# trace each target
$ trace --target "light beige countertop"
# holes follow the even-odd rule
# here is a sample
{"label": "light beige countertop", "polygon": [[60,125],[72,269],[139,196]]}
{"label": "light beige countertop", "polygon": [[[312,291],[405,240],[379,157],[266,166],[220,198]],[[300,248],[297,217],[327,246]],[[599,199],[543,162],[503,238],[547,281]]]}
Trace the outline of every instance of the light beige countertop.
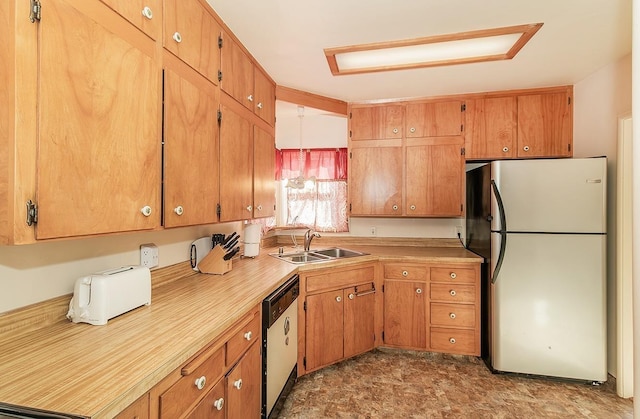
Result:
{"label": "light beige countertop", "polygon": [[[152,272],[153,288],[151,305],[141,307],[111,320],[104,326],[72,323],[64,318],[62,310],[70,298],[56,298],[56,306],[48,310],[42,304],[0,315],[0,403],[10,404],[94,418],[112,417],[146,392],[166,376],[215,339],[297,271],[386,259],[447,263],[480,263],[482,259],[461,247],[394,247],[349,245],[343,247],[365,252],[371,255],[338,261],[296,266],[269,256],[278,248],[262,249],[259,257],[233,260],[233,270],[223,275],[207,275],[194,272],[186,262]],[[39,329],[33,322],[45,323],[52,316],[54,321]],[[311,248],[325,248],[329,246],[318,245]]]}

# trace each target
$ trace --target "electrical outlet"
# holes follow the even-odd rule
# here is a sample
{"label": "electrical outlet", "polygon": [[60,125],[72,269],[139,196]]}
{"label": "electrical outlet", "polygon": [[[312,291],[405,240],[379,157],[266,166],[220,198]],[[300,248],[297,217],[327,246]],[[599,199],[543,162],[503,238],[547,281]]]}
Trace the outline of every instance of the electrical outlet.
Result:
{"label": "electrical outlet", "polygon": [[462,237],[462,231],[463,227],[461,225],[457,225],[455,228],[456,237]]}
{"label": "electrical outlet", "polygon": [[159,266],[159,254],[158,249],[156,245],[152,243],[148,243],[140,245],[140,265],[148,267],[150,269]]}
{"label": "electrical outlet", "polygon": [[372,236],[376,236],[377,233],[376,228],[375,226],[371,226],[370,229],[370,235]]}

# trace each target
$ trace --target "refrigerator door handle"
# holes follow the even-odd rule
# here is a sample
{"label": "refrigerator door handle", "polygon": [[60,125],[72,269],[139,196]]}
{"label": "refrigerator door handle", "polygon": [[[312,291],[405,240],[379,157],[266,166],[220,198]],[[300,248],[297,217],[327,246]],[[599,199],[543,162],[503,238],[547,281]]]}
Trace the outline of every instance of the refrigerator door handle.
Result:
{"label": "refrigerator door handle", "polygon": [[503,202],[500,193],[496,184],[492,178],[491,184],[499,210],[500,224],[500,229],[498,232],[500,235],[500,249],[497,262],[491,279],[491,283],[495,283],[496,281],[502,265],[506,248],[507,235],[506,232],[507,231],[506,224],[506,217]]}

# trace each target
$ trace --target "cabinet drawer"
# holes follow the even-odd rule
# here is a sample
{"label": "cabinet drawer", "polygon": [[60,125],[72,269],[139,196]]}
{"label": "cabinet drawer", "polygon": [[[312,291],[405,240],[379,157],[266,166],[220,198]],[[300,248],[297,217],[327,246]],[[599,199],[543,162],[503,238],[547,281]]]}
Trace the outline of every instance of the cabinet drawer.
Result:
{"label": "cabinet drawer", "polygon": [[211,389],[195,408],[187,418],[190,419],[224,419],[226,410],[225,402],[225,380],[223,378]]}
{"label": "cabinet drawer", "polygon": [[253,312],[251,316],[241,323],[242,325],[227,342],[227,352],[226,362],[227,366],[231,366],[249,347],[253,342],[261,340],[261,324],[259,312]]}
{"label": "cabinet drawer", "polygon": [[398,279],[419,280],[423,280],[427,279],[428,275],[427,267],[424,265],[414,264],[390,263],[384,265],[384,277],[388,279]]}
{"label": "cabinet drawer", "polygon": [[430,311],[431,317],[431,324],[435,325],[451,327],[475,327],[476,323],[475,314],[475,305],[452,304],[432,303]]}
{"label": "cabinet drawer", "polygon": [[431,281],[439,282],[460,283],[476,283],[476,276],[474,268],[465,268],[450,266],[452,267],[431,267]]}
{"label": "cabinet drawer", "polygon": [[475,331],[471,330],[439,328],[431,328],[431,349],[437,351],[462,354],[479,355],[475,335]]}
{"label": "cabinet drawer", "polygon": [[475,295],[476,289],[475,285],[457,284],[453,284],[431,283],[430,296],[432,301],[440,301],[458,303],[462,302],[465,303],[475,303]]}
{"label": "cabinet drawer", "polygon": [[160,396],[160,417],[170,419],[179,417],[202,396],[207,393],[222,376],[225,372],[225,352],[224,347],[213,350],[207,350],[184,367],[181,371],[182,377],[170,388]]}
{"label": "cabinet drawer", "polygon": [[334,289],[345,288],[357,284],[361,284],[374,281],[374,269],[371,265],[367,267],[327,273],[319,275],[308,276],[306,283],[306,291],[311,292]]}

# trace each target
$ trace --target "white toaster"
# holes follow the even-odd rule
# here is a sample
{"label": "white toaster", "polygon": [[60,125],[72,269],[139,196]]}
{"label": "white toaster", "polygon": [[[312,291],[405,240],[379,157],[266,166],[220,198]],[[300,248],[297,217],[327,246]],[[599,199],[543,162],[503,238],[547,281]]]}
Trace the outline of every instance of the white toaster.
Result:
{"label": "white toaster", "polygon": [[112,318],[143,305],[151,305],[151,278],[149,268],[141,266],[126,266],[96,273],[77,279],[74,288],[74,294],[69,305],[69,310],[66,317],[75,323],[83,322],[95,325],[104,325]]}

